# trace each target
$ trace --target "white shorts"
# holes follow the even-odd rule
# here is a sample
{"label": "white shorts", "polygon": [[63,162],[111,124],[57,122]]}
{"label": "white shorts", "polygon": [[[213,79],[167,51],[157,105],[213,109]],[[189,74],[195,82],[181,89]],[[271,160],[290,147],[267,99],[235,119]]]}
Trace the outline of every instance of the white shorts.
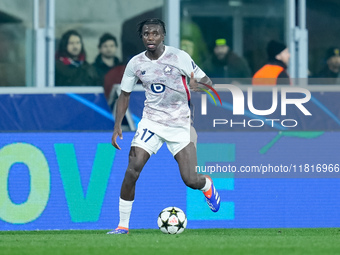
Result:
{"label": "white shorts", "polygon": [[144,118],[138,123],[138,127],[134,137],[131,143],[131,146],[139,147],[145,150],[151,155],[156,153],[160,149],[164,142],[166,142],[168,148],[174,157],[176,154],[190,143],[190,123],[186,126],[176,127],[172,127],[166,126]]}

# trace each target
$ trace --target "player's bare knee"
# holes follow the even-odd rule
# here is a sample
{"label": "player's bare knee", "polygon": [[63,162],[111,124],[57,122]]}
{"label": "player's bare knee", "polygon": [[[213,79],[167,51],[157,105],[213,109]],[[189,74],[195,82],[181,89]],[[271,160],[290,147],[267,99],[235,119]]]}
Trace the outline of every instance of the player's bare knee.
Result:
{"label": "player's bare knee", "polygon": [[136,169],[129,167],[128,167],[125,174],[125,179],[126,179],[130,182],[136,182],[138,180],[140,173],[141,172],[136,170]]}

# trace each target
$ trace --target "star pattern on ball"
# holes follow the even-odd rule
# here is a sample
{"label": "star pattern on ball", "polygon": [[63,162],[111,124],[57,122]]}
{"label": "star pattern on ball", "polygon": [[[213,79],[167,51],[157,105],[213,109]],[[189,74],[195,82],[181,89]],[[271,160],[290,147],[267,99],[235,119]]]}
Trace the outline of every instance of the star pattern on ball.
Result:
{"label": "star pattern on ball", "polygon": [[170,212],[170,216],[173,215],[178,215],[176,214],[180,211],[176,210],[174,207],[171,209],[167,211]]}
{"label": "star pattern on ball", "polygon": [[162,221],[162,223],[161,227],[165,227],[163,228],[168,229],[168,226],[170,226],[168,223],[168,219],[164,220],[160,220]]}
{"label": "star pattern on ball", "polygon": [[185,228],[184,225],[184,223],[185,221],[178,220],[178,224],[174,226],[177,226],[179,228],[177,229]]}

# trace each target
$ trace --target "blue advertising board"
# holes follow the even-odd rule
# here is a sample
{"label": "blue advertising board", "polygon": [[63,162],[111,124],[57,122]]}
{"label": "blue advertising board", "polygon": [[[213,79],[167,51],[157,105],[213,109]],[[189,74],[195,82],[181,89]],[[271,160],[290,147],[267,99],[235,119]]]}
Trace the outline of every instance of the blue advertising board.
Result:
{"label": "blue advertising board", "polygon": [[[295,104],[287,104],[286,109],[287,115],[282,115],[282,92],[254,91],[252,95],[254,109],[264,111],[273,107],[273,95],[277,96],[277,104],[273,113],[264,116],[252,113],[249,108],[249,92],[243,91],[244,114],[238,115],[233,114],[234,102],[233,95],[229,92],[218,92],[221,100],[215,99],[203,93],[195,92],[191,93],[191,103],[194,107],[194,123],[197,131],[217,131],[221,132],[238,131],[334,131],[340,130],[340,116],[339,91],[325,92],[311,92],[311,99],[301,105],[299,109]],[[71,131],[112,131],[114,124],[114,119],[103,94],[83,93],[79,94],[71,93],[61,93],[57,94],[0,94],[0,130],[8,132]],[[145,95],[144,91],[134,91],[131,95],[129,109],[136,125],[142,117],[142,112],[144,105]],[[206,115],[202,114],[202,99],[203,95],[207,96]],[[287,93],[290,100],[303,97],[300,93]],[[304,107],[312,115],[306,115],[301,111]]]}
{"label": "blue advertising board", "polygon": [[[338,144],[340,132],[294,132],[290,133],[278,132],[200,132],[197,146],[198,166],[202,173],[209,168],[215,184],[221,195],[221,210],[217,213],[211,212],[205,202],[202,192],[187,188],[181,179],[176,162],[164,145],[157,154],[152,156],[142,172],[137,184],[130,225],[131,228],[157,228],[157,216],[162,209],[169,206],[178,206],[186,212],[188,219],[188,228],[257,228],[288,227],[340,227],[340,193],[339,188],[340,182]],[[50,133],[0,133],[0,230],[93,229],[108,229],[115,228],[118,222],[118,202],[120,188],[127,164],[128,154],[133,133],[124,133],[124,139],[119,141],[122,151],[115,150],[110,143],[112,132],[52,132]],[[219,169],[229,169],[236,171],[215,173]],[[255,172],[241,175],[241,169]]]}

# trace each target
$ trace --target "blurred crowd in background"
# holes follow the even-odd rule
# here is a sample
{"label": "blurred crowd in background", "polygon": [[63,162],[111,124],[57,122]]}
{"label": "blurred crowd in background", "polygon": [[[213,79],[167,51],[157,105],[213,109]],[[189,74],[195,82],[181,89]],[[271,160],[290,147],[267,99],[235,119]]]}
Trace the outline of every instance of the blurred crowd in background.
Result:
{"label": "blurred crowd in background", "polygon": [[[182,0],[180,6],[180,48],[188,53],[207,75],[213,78],[222,79],[226,83],[252,85],[273,85],[277,84],[294,85],[287,68],[291,51],[287,42],[286,21],[289,17],[286,6],[288,1],[250,0],[222,0],[204,1]],[[114,84],[119,84],[126,64],[131,57],[145,49],[137,35],[136,26],[139,21],[153,17],[164,19],[165,0],[142,1],[78,0],[57,0],[55,4],[55,86],[104,86],[105,96],[109,97]],[[15,86],[35,86],[29,83],[31,66],[34,62],[34,35],[32,31],[33,17],[33,0],[5,0],[0,3],[0,87]],[[308,69],[309,85],[340,85],[340,39],[338,31],[340,27],[340,18],[337,14],[340,10],[340,2],[336,0],[308,0],[306,4],[306,27],[308,31]],[[40,5],[45,6],[47,0],[42,0]]]}

